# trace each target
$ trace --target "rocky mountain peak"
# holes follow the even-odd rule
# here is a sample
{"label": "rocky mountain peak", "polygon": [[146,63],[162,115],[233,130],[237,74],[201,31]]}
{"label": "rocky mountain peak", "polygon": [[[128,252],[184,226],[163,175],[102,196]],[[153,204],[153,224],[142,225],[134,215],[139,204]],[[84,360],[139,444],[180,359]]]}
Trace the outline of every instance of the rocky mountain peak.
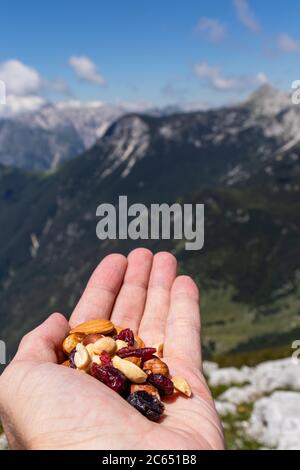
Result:
{"label": "rocky mountain peak", "polygon": [[289,94],[283,91],[273,87],[269,84],[264,84],[252,93],[249,98],[246,102],[246,105],[251,107],[255,114],[266,115],[273,115],[291,106],[291,100]]}

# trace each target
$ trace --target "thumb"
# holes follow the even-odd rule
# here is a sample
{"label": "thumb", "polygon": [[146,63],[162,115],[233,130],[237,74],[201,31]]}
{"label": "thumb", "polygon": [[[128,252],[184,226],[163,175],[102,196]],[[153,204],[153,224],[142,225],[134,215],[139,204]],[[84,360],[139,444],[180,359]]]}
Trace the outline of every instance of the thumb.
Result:
{"label": "thumb", "polygon": [[69,323],[61,313],[54,313],[39,326],[24,336],[20,344],[16,355],[13,361],[25,361],[48,362],[56,363],[63,359],[62,355],[61,346],[63,341],[70,329]]}

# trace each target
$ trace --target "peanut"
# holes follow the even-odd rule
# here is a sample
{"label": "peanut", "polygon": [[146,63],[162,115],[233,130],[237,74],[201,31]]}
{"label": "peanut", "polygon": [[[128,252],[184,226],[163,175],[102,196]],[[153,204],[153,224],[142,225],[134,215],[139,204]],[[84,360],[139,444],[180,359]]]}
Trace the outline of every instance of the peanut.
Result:
{"label": "peanut", "polygon": [[116,342],[113,338],[109,337],[103,337],[95,342],[94,344],[93,342],[93,350],[94,354],[99,354],[103,351],[105,351],[109,353],[109,354],[113,354],[116,350],[117,347]]}
{"label": "peanut", "polygon": [[131,382],[136,383],[143,383],[146,381],[147,377],[146,373],[136,365],[131,362],[121,358],[115,355],[112,359],[113,366],[122,372]]}
{"label": "peanut", "polygon": [[125,341],[121,340],[117,339],[119,340],[116,340],[116,348],[117,348],[116,350],[118,351],[123,348],[126,347],[128,347],[128,345]]}
{"label": "peanut", "polygon": [[74,358],[74,362],[77,368],[83,370],[87,368],[90,363],[91,360],[88,352],[86,348],[80,343],[78,343],[76,347],[76,352]]}
{"label": "peanut", "polygon": [[128,357],[124,359],[133,363],[139,367],[140,367],[142,362],[141,358],[133,356],[130,357]]}

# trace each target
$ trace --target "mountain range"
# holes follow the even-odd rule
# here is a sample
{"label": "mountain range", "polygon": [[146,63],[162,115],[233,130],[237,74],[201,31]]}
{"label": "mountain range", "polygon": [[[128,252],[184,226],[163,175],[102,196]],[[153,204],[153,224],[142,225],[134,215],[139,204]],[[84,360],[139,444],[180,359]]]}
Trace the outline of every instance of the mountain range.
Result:
{"label": "mountain range", "polygon": [[[6,165],[0,166],[0,219],[1,235],[0,258],[0,328],[2,337],[7,339],[9,351],[13,352],[22,334],[55,310],[70,313],[96,263],[106,254],[113,251],[127,253],[131,248],[142,244],[154,250],[169,249],[179,258],[181,272],[193,275],[202,288],[202,310],[205,352],[207,356],[237,364],[241,357],[280,356],[289,353],[289,344],[300,334],[300,246],[299,242],[300,176],[300,147],[298,133],[300,121],[300,108],[293,105],[286,94],[265,85],[242,104],[204,111],[175,113],[159,115],[130,113],[115,118],[91,148],[84,152],[88,137],[77,158],[67,158],[51,172],[30,172]],[[153,203],[174,202],[205,203],[205,247],[200,252],[186,252],[182,241],[104,241],[96,238],[96,207],[103,202],[117,203],[118,195],[128,194],[129,202]]]}
{"label": "mountain range", "polygon": [[[96,143],[105,133],[108,128],[115,120],[133,110],[146,107],[142,104],[129,104],[112,105],[103,103],[99,101],[83,102],[72,100],[64,102],[48,103],[43,103],[35,109],[25,111],[23,110],[13,111],[9,108],[4,107],[0,108],[0,164],[14,166],[30,171],[43,171],[54,170],[61,162],[75,157],[82,153]],[[176,106],[168,106],[164,108],[147,108],[147,114],[154,116],[168,115],[182,109]],[[187,105],[185,109],[191,107]]]}

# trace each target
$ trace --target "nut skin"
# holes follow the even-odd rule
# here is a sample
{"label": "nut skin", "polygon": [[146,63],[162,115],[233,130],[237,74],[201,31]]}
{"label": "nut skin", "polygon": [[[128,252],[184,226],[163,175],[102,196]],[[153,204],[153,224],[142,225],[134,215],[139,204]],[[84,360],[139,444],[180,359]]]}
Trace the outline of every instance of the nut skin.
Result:
{"label": "nut skin", "polygon": [[182,393],[183,394],[188,397],[191,397],[192,393],[191,387],[190,386],[184,377],[178,376],[174,376],[172,379],[172,381],[174,385],[175,390]]}
{"label": "nut skin", "polygon": [[93,350],[94,354],[99,354],[103,351],[105,351],[112,355],[116,350],[117,346],[115,341],[113,338],[109,337],[103,337],[98,340],[94,343],[93,344]]}
{"label": "nut skin", "polygon": [[96,342],[98,340],[104,336],[101,334],[89,334],[83,338],[82,343],[85,346],[89,345],[87,344],[92,344]]}
{"label": "nut skin", "polygon": [[75,334],[71,334],[66,337],[63,343],[63,350],[67,355],[70,354],[73,349],[76,348],[77,344],[81,342],[84,337],[84,335],[77,333],[73,333]]}
{"label": "nut skin", "polygon": [[142,360],[142,359],[138,357],[133,356],[131,357],[125,358],[125,360],[126,360],[133,363],[139,367],[141,366]]}
{"label": "nut skin", "polygon": [[169,377],[169,369],[166,363],[165,363],[160,359],[155,357],[144,362],[143,366],[143,370],[145,371],[147,375],[154,374],[160,374]]}
{"label": "nut skin", "polygon": [[160,396],[157,389],[153,386],[149,384],[132,384],[130,388],[130,393],[133,393],[139,391],[144,391],[160,400]]}
{"label": "nut skin", "polygon": [[140,384],[146,382],[147,378],[147,376],[145,372],[140,368],[136,365],[131,362],[124,359],[122,359],[116,355],[112,358],[112,360],[113,366],[121,371],[131,382]]}
{"label": "nut skin", "polygon": [[71,330],[69,334],[76,333],[82,333],[86,335],[91,334],[103,334],[105,335],[110,333],[114,330],[114,326],[112,322],[109,320],[101,319],[97,319],[99,320],[91,320],[78,325]]}

